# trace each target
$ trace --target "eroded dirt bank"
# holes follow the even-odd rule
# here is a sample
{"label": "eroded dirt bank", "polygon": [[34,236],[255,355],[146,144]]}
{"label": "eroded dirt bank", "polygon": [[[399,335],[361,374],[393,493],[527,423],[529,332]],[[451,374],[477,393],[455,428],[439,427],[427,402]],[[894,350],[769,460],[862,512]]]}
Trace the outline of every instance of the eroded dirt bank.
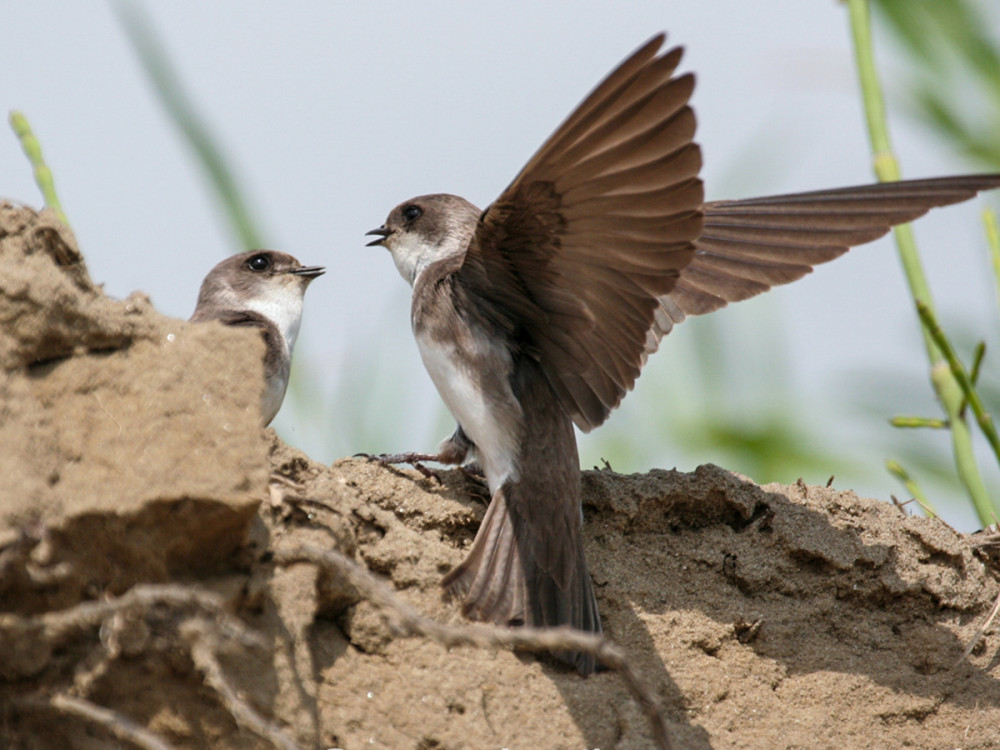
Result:
{"label": "eroded dirt bank", "polygon": [[[583,680],[553,662],[526,654],[443,647],[422,638],[396,638],[381,611],[353,588],[311,564],[277,565],[274,559],[307,545],[340,550],[390,581],[401,597],[432,618],[459,625],[457,606],[440,598],[439,576],[463,556],[484,510],[484,487],[459,472],[444,472],[442,483],[354,459],[319,465],[256,425],[261,346],[252,332],[183,323],[158,314],[141,295],[113,302],[90,281],[72,237],[46,214],[0,206],[0,746],[14,748],[190,747],[247,748],[280,746],[362,748],[643,748],[651,746],[649,725],[614,672]],[[715,466],[688,473],[660,471],[626,477],[607,470],[583,473],[587,551],[606,628],[662,702],[675,748],[984,748],[1000,746],[999,637],[990,629],[968,662],[953,666],[999,593],[992,565],[966,538],[937,521],[905,516],[893,506],[829,488],[758,486]]]}

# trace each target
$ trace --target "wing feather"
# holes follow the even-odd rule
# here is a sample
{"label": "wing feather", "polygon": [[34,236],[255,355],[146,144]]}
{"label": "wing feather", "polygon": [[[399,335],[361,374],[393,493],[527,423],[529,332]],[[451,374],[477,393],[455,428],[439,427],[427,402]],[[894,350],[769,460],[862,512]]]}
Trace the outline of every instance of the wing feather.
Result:
{"label": "wing feather", "polygon": [[692,142],[696,123],[688,102],[695,82],[691,75],[674,76],[682,54],[680,47],[659,53],[665,36],[659,35],[634,53],[593,90],[536,153],[503,194],[483,214],[457,280],[481,302],[487,316],[513,322],[515,337],[526,355],[535,358],[561,404],[581,429],[588,430],[602,423],[636,381],[660,306],[658,298],[671,290],[694,254],[694,240],[701,234],[703,191],[698,175],[701,165],[700,149]]}
{"label": "wing feather", "polygon": [[704,314],[798,279],[810,272],[814,266],[840,256],[854,246],[883,237],[893,226],[915,219],[933,208],[967,200],[980,191],[1000,186],[999,174],[983,174],[893,182],[748,199],[706,203],[703,232],[696,242],[696,255],[681,273],[677,286],[660,300],[675,313],[663,316],[655,323],[647,347],[647,355],[658,347],[658,340],[688,315]]}

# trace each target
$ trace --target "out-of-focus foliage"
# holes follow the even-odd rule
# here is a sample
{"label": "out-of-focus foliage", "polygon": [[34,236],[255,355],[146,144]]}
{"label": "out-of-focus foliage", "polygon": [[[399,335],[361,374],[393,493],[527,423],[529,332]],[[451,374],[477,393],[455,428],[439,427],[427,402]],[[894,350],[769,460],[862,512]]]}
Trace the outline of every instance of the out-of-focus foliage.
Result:
{"label": "out-of-focus foliage", "polygon": [[[712,346],[713,336],[702,336],[683,354],[675,341],[666,342],[674,354],[670,374],[662,378],[664,409],[642,426],[620,420],[598,432],[589,451],[584,443],[584,455],[603,455],[617,468],[635,470],[708,456],[759,481],[791,481],[802,475],[828,476],[830,463],[829,451],[807,435],[807,429],[797,417],[798,408],[785,388],[779,401],[771,391],[746,394],[750,378],[734,383],[747,369],[722,347]],[[324,394],[318,385],[323,379],[302,371],[308,361],[308,352],[297,352],[286,408],[300,416],[300,421],[322,419],[324,429],[337,431],[329,436],[331,451],[377,451],[391,444],[392,425],[372,423],[371,414],[397,413],[399,419],[409,419],[414,406],[399,402],[398,409],[373,409],[373,402],[393,397],[392,378],[382,371],[378,351],[354,352],[352,372],[363,374],[342,380],[337,394]],[[196,111],[150,23],[138,6],[121,2],[115,6],[124,29],[169,117],[174,121],[201,164],[241,243],[247,247],[262,246],[233,170]],[[432,419],[436,436],[443,437],[451,428],[442,407],[440,418]],[[780,356],[772,346],[765,369],[770,373],[781,370]],[[743,392],[744,399],[762,408],[750,410],[734,405],[731,393]],[[774,329],[767,335],[761,326],[759,336],[775,341]],[[694,325],[711,326],[710,322],[698,320]],[[673,401],[675,408],[666,408],[666,401]],[[320,415],[338,415],[335,420]]]}
{"label": "out-of-focus foliage", "polygon": [[[734,318],[716,323],[712,318],[690,321],[665,344],[668,351],[652,359],[642,379],[646,400],[657,408],[633,409],[631,398],[605,427],[580,442],[585,466],[607,458],[614,468],[628,471],[663,465],[690,468],[695,461],[712,460],[760,481],[794,481],[799,475],[814,483],[836,473],[839,486],[849,486],[881,463],[830,438],[789,382],[779,386],[788,356],[780,347],[781,321],[767,319],[766,313],[742,333],[722,341]],[[1000,53],[988,19],[1000,17],[1000,2],[994,11],[969,0],[875,0],[911,58],[913,115],[923,118],[957,148],[981,165],[1000,166]],[[393,410],[384,408],[386,398],[400,398],[391,387],[395,372],[386,372],[384,358],[374,349],[351,354],[355,378],[342,380],[336,393],[322,390],[323,377],[309,370],[309,352],[298,351],[287,407],[298,416],[296,430],[328,435],[329,457],[353,451],[380,451],[392,445],[393,424],[372,423],[371,415],[395,413],[398,420],[425,419],[428,411],[400,401]],[[139,6],[118,1],[114,7],[166,111],[191,146],[243,247],[263,247],[235,172],[202,121],[174,71],[168,55]],[[924,438],[909,441],[902,438],[891,445],[894,456],[938,478],[949,474],[945,450],[933,451]],[[441,406],[427,428],[440,438],[450,431],[450,420]],[[881,419],[887,416],[884,405],[874,410]],[[977,94],[969,96],[969,85],[977,86]],[[431,446],[396,446],[404,450]],[[912,444],[909,454],[900,444]]]}
{"label": "out-of-focus foliage", "polygon": [[114,2],[113,6],[124,30],[168,115],[178,128],[195,154],[205,173],[238,241],[240,250],[257,249],[270,246],[261,237],[240,184],[228,160],[187,94],[172,64],[169,57],[140,3]]}
{"label": "out-of-focus foliage", "polygon": [[882,20],[907,54],[911,113],[938,131],[946,141],[983,168],[1000,169],[1000,3],[995,0],[873,0]]}
{"label": "out-of-focus foliage", "polygon": [[[924,121],[949,144],[984,169],[1000,168],[1000,6],[967,0],[873,0],[908,58],[910,114]],[[998,521],[997,491],[988,487],[977,465],[978,451],[969,430],[971,406],[979,427],[1000,458],[1000,443],[990,417],[996,406],[991,387],[977,389],[984,344],[958,348],[973,352],[966,359],[957,353],[936,319],[928,290],[910,280],[925,331],[935,341],[927,343],[931,361],[930,380],[946,413],[945,426],[952,433],[954,465],[983,525]],[[867,27],[866,0],[853,0],[849,5],[869,119],[883,108],[881,102],[873,103],[872,97],[881,98],[880,88],[870,62],[861,53],[870,43]],[[900,463],[920,466],[913,441],[901,440],[895,450],[905,456]],[[872,133],[873,149],[885,158],[888,141],[883,122]],[[899,236],[902,263],[920,265],[915,249],[910,254]],[[894,462],[890,470],[898,476],[904,471]],[[985,330],[996,332],[996,321],[990,321]],[[999,252],[992,232],[993,256]],[[926,424],[941,421],[935,417],[925,420]]]}

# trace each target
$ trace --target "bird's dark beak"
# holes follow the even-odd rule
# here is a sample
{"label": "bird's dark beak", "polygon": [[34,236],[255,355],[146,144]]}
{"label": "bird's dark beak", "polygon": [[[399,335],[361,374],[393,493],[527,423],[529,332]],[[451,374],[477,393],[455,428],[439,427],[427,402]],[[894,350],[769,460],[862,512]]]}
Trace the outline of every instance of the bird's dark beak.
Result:
{"label": "bird's dark beak", "polygon": [[392,230],[386,229],[385,226],[371,230],[364,235],[367,236],[375,235],[379,238],[366,244],[366,246],[384,246],[386,238],[392,234]]}
{"label": "bird's dark beak", "polygon": [[296,275],[303,276],[311,280],[325,273],[325,267],[315,266],[304,266],[290,272]]}

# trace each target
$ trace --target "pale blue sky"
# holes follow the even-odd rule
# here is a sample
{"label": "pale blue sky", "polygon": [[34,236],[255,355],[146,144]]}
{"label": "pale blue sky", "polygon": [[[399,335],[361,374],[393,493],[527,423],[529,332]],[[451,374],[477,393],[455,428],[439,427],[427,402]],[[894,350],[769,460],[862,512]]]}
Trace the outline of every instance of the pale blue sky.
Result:
{"label": "pale blue sky", "polygon": [[[285,438],[323,462],[354,451],[429,450],[446,431],[440,405],[409,336],[408,291],[383,250],[364,247],[363,232],[380,224],[391,206],[415,194],[453,191],[484,207],[498,194],[542,141],[591,87],[626,54],[660,29],[687,49],[681,69],[696,71],[695,103],[708,198],[737,197],[870,182],[871,174],[843,3],[793,0],[696,2],[332,3],[252,3],[231,1],[144,3],[192,97],[231,159],[270,245],[330,269],[309,291],[298,352],[318,399],[316,409],[285,409],[275,424]],[[143,289],[162,312],[182,318],[190,315],[202,277],[218,260],[238,250],[196,163],[157,102],[108,3],[5,2],[0,105],[27,113],[39,137],[93,276],[114,297]],[[804,418],[829,420],[834,435],[884,434],[884,421],[851,411],[858,374],[922,373],[918,335],[890,241],[859,250],[789,287],[715,316],[722,335],[741,336],[743,312],[784,322],[773,351],[788,358],[788,382],[815,406]],[[919,226],[926,262],[943,316],[988,318],[994,303],[978,228],[979,204],[943,210]],[[907,176],[917,177],[966,171],[970,167],[900,114],[893,115],[892,130]],[[671,376],[671,351],[684,351],[685,325],[664,346],[606,430],[627,433],[630,418],[666,412],[656,395]],[[38,205],[41,201],[14,137],[0,134],[0,195]],[[667,449],[637,450],[626,472],[655,466],[691,469],[712,455],[678,456]],[[890,46],[882,34],[878,50],[886,84],[897,99],[906,96]],[[883,456],[871,455],[875,476],[857,489],[883,499],[900,488],[878,469]],[[755,348],[746,369],[767,371],[772,352]],[[350,408],[336,414],[335,393],[350,394]],[[586,466],[594,463],[587,436],[582,449]]]}

